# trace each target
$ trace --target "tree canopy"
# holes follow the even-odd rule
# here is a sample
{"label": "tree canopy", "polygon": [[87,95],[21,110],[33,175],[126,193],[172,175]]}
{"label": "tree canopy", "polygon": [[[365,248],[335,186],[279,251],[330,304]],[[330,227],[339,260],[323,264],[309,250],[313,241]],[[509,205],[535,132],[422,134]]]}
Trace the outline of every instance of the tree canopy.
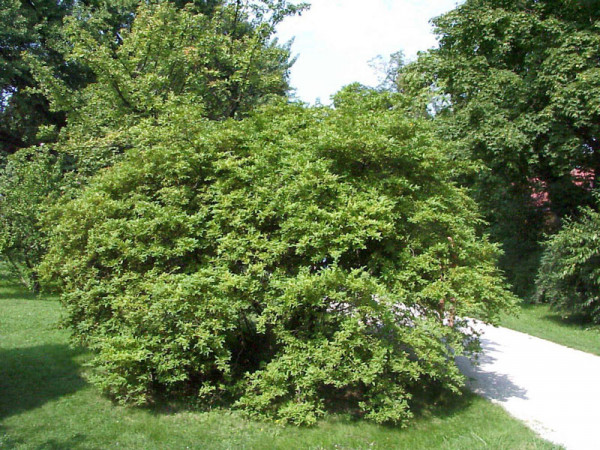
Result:
{"label": "tree canopy", "polygon": [[[455,9],[433,20],[440,47],[424,55],[398,78],[400,89],[435,86],[434,95],[445,100],[435,119],[444,135],[459,142],[463,150],[458,155],[468,160],[483,162],[482,171],[468,181],[492,225],[495,238],[503,242],[511,258],[505,266],[510,270],[535,251],[544,231],[555,232],[562,218],[578,214],[578,208],[591,202],[590,190],[598,184],[596,180],[600,173],[600,76],[600,10],[598,1],[469,0]],[[548,201],[540,202],[536,193],[543,192]]]}
{"label": "tree canopy", "polygon": [[[239,109],[243,110],[264,92],[259,78],[264,77],[271,90],[281,94],[287,90],[286,73],[289,66],[289,56],[273,43],[269,57],[265,54],[272,32],[270,28],[288,14],[301,10],[303,6],[290,5],[284,0],[272,2],[248,2],[223,0],[165,1],[142,2],[138,0],[123,0],[116,2],[101,0],[69,1],[43,0],[34,2],[22,0],[1,0],[0,11],[3,28],[0,34],[0,153],[12,153],[18,149],[45,142],[53,142],[61,128],[66,125],[66,116],[82,105],[80,91],[108,70],[118,69],[121,73],[113,78],[122,82],[123,70],[129,70],[128,75],[137,76],[133,66],[121,67],[128,57],[118,50],[139,14],[149,14],[142,11],[155,8],[176,11],[186,10],[189,14],[206,18],[204,37],[215,31],[212,44],[216,45],[215,51],[200,63],[205,67],[212,65],[213,78],[231,78],[230,95],[238,100],[230,100],[233,104],[226,106],[223,92],[215,93],[214,104],[221,104],[221,113],[233,114]],[[145,38],[137,33],[139,48],[128,47],[141,57],[146,53],[152,64],[159,61],[152,57],[164,56],[169,45],[189,44],[188,52],[208,50],[207,42],[193,44],[194,36],[199,37],[198,22],[187,30],[178,29],[175,20],[172,28],[165,24],[159,25],[157,17],[157,33],[151,36],[147,31]],[[170,34],[169,43],[154,49],[152,43],[142,41],[151,37],[158,43]],[[244,63],[243,58],[252,59],[247,74],[238,72]],[[253,47],[247,40],[253,41],[255,51],[243,57],[241,47]],[[192,31],[191,36],[180,35],[181,42],[177,43],[173,33]],[[120,58],[121,62],[108,67],[106,57]],[[273,77],[279,77],[277,89]],[[181,66],[174,76],[181,76]],[[148,71],[151,65],[138,69]],[[92,57],[92,51],[99,51],[98,55]],[[222,48],[227,40],[227,49]]]}

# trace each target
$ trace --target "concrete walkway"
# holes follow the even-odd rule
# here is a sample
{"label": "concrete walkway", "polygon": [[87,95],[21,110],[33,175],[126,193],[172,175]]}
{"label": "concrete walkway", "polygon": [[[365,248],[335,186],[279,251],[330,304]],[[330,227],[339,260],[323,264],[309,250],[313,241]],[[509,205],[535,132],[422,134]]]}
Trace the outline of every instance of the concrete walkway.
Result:
{"label": "concrete walkway", "polygon": [[480,357],[480,366],[474,366],[466,357],[457,358],[457,363],[465,375],[471,379],[468,385],[473,391],[501,405],[513,416],[523,421],[543,438],[573,450],[600,450],[600,357],[572,349],[508,329],[481,325],[483,353]]}

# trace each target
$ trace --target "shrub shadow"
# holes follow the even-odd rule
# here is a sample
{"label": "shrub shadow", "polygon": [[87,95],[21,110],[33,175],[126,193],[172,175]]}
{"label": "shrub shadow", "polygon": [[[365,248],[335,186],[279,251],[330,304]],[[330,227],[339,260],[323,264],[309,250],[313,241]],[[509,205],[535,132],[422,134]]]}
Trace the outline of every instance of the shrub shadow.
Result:
{"label": "shrub shadow", "polygon": [[72,437],[62,440],[54,439],[50,439],[45,442],[34,447],[37,450],[62,450],[66,449],[87,448],[86,444],[86,435],[78,433]]}
{"label": "shrub shadow", "polygon": [[41,296],[40,295],[27,290],[25,288],[19,287],[13,284],[8,285],[0,285],[0,300],[40,300]]}
{"label": "shrub shadow", "polygon": [[49,291],[43,291],[39,293],[35,293],[20,286],[11,283],[3,285],[0,282],[0,300],[13,300],[38,301],[42,302],[51,301],[56,301],[60,298],[55,292]]}
{"label": "shrub shadow", "polygon": [[461,371],[467,378],[467,387],[474,392],[489,399],[504,402],[511,398],[527,399],[527,390],[513,383],[508,375],[484,369],[486,365],[490,365],[497,360],[493,355],[496,351],[497,345],[493,342],[484,338],[481,341],[482,352],[476,362],[464,356],[460,356],[456,358],[456,362]]}
{"label": "shrub shadow", "polygon": [[578,329],[596,328],[600,330],[599,325],[595,325],[584,316],[575,314],[571,315],[562,315],[558,312],[553,312],[543,316],[543,320],[549,321],[559,325],[571,328]]}
{"label": "shrub shadow", "polygon": [[73,359],[82,353],[82,349],[74,349],[66,345],[44,345],[40,346],[11,349],[0,349],[0,420],[41,406],[49,401],[74,393],[86,385],[86,381],[79,375],[80,365]]}

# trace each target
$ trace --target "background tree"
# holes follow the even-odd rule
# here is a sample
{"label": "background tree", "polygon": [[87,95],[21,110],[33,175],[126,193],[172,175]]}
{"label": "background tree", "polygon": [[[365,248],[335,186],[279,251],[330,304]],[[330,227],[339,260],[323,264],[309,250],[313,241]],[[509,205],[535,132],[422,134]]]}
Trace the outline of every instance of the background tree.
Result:
{"label": "background tree", "polygon": [[[440,42],[439,48],[422,57],[399,78],[401,89],[409,88],[412,82],[428,88],[433,85],[449,100],[448,106],[435,117],[445,136],[460,142],[463,158],[481,161],[486,169],[465,182],[475,186],[474,192],[491,222],[494,237],[505,245],[506,255],[504,265],[523,294],[532,283],[542,233],[556,231],[564,217],[578,214],[578,207],[591,203],[591,189],[597,187],[600,174],[600,108],[598,102],[600,91],[600,4],[596,1],[468,0],[454,10],[433,20]],[[529,271],[529,276],[519,283],[517,274]]]}
{"label": "background tree", "polygon": [[1,0],[0,5],[0,16],[3,26],[0,32],[0,90],[2,102],[0,106],[0,153],[12,153],[21,148],[55,140],[58,132],[66,123],[66,111],[51,109],[49,100],[39,89],[39,83],[35,76],[35,66],[39,64],[52,68],[53,75],[73,91],[83,88],[95,78],[86,66],[65,61],[65,54],[69,49],[69,43],[65,38],[64,20],[72,16],[96,28],[96,36],[115,41],[119,30],[130,25],[138,2],[133,0],[110,2],[92,0],[74,1],[40,0],[33,1],[19,0]]}
{"label": "background tree", "polygon": [[253,108],[275,97],[285,96],[288,91],[288,71],[291,64],[289,49],[272,40],[275,26],[288,15],[302,11],[304,5],[290,5],[284,1],[249,4],[239,2],[211,4],[211,15],[200,14],[196,5],[188,5],[181,9],[172,3],[140,4],[132,26],[119,30],[119,45],[111,40],[97,39],[97,30],[105,28],[106,24],[92,26],[73,17],[68,20],[65,30],[71,44],[66,60],[88,67],[96,79],[84,89],[73,91],[57,77],[52,67],[39,65],[37,69],[38,78],[54,109],[69,111],[69,127],[65,129],[57,149],[74,157],[79,171],[85,176],[109,165],[130,146],[138,124],[155,121],[175,104],[194,104],[206,120],[221,120],[231,117],[241,117]]}
{"label": "background tree", "polygon": [[73,11],[73,2],[58,2],[54,0],[29,1],[13,0],[1,0],[0,5],[0,20],[2,24],[0,35],[0,153],[12,153],[17,150],[37,143],[49,136],[38,138],[38,130],[41,125],[63,126],[65,122],[65,114],[58,112],[51,112],[46,98],[30,89],[36,86],[30,65],[23,55],[24,51],[32,54],[46,64],[56,68],[56,74],[64,79],[74,88],[86,79],[85,73],[81,74],[76,67],[66,67],[61,53],[54,46],[59,39],[63,19]]}
{"label": "background tree", "polygon": [[[130,29],[138,6],[143,3],[138,0],[107,1],[103,0],[66,1],[50,0],[0,0],[0,20],[3,25],[0,34],[0,154],[12,153],[21,148],[54,141],[58,132],[66,123],[66,115],[70,109],[53,108],[35,76],[36,68],[40,64],[51,70],[54,78],[58,80],[72,93],[84,87],[95,79],[95,73],[80,59],[76,64],[73,59],[67,60],[73,45],[64,21],[76,21],[80,30],[85,30],[88,36],[115,49],[121,44],[123,30]],[[177,9],[189,8],[210,18],[219,7],[232,2],[222,0],[199,0],[187,1],[175,0],[170,3]],[[240,17],[236,25],[238,36],[244,34],[241,30],[246,24],[248,32],[252,27]],[[240,13],[247,9],[246,2],[235,2]]]}

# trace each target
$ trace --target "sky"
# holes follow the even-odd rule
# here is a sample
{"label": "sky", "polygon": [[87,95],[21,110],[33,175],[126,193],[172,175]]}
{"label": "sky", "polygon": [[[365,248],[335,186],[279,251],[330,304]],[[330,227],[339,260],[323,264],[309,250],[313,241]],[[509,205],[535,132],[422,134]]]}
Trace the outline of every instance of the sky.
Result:
{"label": "sky", "polygon": [[456,7],[461,0],[309,0],[312,6],[300,16],[287,18],[278,26],[277,37],[280,42],[286,42],[293,38],[292,55],[297,56],[297,60],[291,70],[290,84],[296,89],[296,96],[303,101],[314,104],[318,98],[322,104],[330,104],[330,96],[346,85],[356,81],[369,86],[376,86],[379,82],[377,72],[368,63],[379,55],[385,58],[401,49],[409,61],[415,59],[417,52],[437,46],[429,20]]}

